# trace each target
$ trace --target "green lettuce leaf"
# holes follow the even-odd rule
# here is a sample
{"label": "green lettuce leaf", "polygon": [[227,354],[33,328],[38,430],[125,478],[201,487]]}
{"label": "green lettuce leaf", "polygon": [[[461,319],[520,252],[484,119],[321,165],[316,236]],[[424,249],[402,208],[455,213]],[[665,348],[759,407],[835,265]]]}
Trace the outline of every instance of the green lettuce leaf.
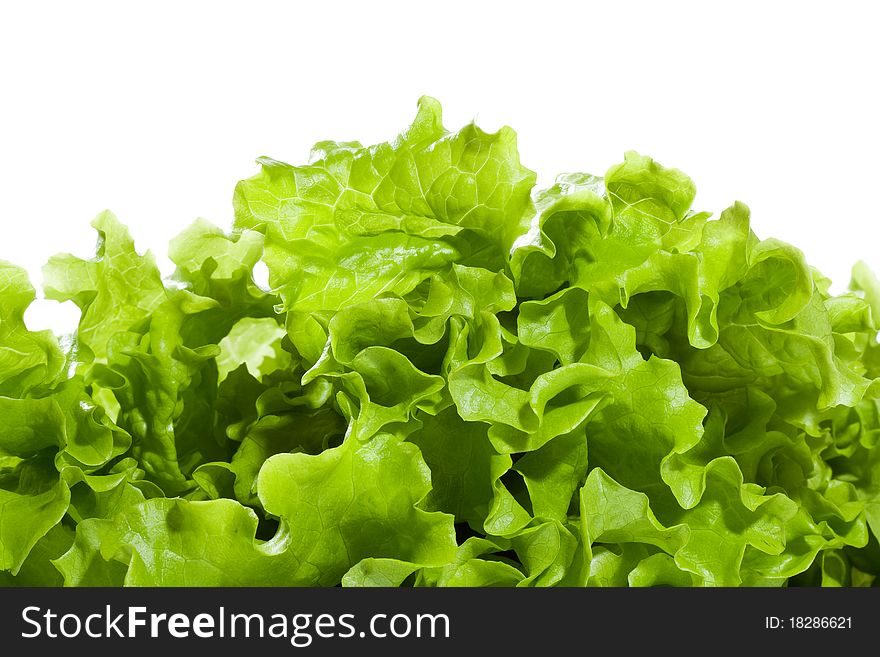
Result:
{"label": "green lettuce leaf", "polygon": [[[319,141],[304,165],[260,157],[261,171],[234,187],[232,226],[227,230],[199,218],[172,240],[168,251],[176,271],[163,279],[150,253],[140,254],[128,229],[107,211],[92,221],[99,238],[94,258],[55,255],[44,268],[44,296],[79,307],[79,328],[70,336],[29,330],[25,315],[37,295],[22,269],[0,261],[0,584],[7,586],[580,586],[870,586],[880,574],[880,282],[864,263],[855,264],[849,290],[840,294],[794,245],[758,236],[748,206],[735,201],[716,218],[693,207],[697,187],[686,174],[633,151],[600,176],[569,171],[544,190],[520,160],[514,130],[444,129],[438,101],[424,97],[409,128],[385,143]],[[268,270],[268,285],[257,284],[257,268]]]}

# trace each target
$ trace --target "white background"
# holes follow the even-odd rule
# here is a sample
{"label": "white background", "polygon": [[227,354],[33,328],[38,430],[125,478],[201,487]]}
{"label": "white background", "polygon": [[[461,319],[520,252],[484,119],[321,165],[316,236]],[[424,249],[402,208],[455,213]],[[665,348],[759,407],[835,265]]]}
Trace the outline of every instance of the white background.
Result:
{"label": "white background", "polygon": [[[446,127],[456,129],[472,119],[489,131],[507,123],[518,130],[522,160],[545,184],[561,171],[581,170],[601,174],[630,148],[688,172],[698,185],[696,208],[718,212],[737,199],[753,210],[753,228],[761,238],[774,236],[796,244],[842,291],[857,258],[880,270],[880,132],[878,4],[869,2],[536,2],[217,2],[0,2],[0,257],[27,267],[38,286],[41,266],[53,252],[69,251],[88,258],[96,240],[88,221],[107,207],[129,225],[140,249],[152,249],[166,274],[172,269],[164,256],[168,240],[198,215],[226,228],[232,220],[231,197],[235,181],[256,173],[255,157],[263,154],[293,163],[305,163],[310,146],[320,139],[382,141],[392,137],[411,121],[419,95],[430,94],[443,102]],[[31,326],[69,330],[77,315],[45,301],[27,314]]]}

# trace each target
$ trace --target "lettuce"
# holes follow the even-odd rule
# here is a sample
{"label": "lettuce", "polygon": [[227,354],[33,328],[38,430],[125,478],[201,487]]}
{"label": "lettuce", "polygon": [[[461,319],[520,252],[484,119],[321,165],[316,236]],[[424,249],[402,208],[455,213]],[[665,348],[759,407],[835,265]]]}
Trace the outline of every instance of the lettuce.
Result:
{"label": "lettuce", "polygon": [[[564,173],[549,189],[535,190],[536,175],[519,162],[514,131],[445,130],[437,101],[423,97],[413,124],[393,141],[367,147],[355,142],[320,142],[302,167],[261,157],[261,172],[235,186],[235,223],[228,232],[200,219],[170,242],[174,276],[164,280],[150,254],[139,254],[127,229],[108,212],[93,220],[99,243],[93,259],[57,254],[44,268],[45,297],[78,305],[82,316],[72,337],[28,330],[23,314],[36,295],[22,268],[0,262],[0,583],[9,586],[832,586],[871,585],[880,571],[880,282],[862,262],[855,266],[850,291],[838,295],[795,247],[752,232],[748,207],[737,202],[716,218],[691,209],[696,187],[685,174],[632,151],[602,176]],[[262,261],[269,271],[268,290],[254,283],[254,267]]]}

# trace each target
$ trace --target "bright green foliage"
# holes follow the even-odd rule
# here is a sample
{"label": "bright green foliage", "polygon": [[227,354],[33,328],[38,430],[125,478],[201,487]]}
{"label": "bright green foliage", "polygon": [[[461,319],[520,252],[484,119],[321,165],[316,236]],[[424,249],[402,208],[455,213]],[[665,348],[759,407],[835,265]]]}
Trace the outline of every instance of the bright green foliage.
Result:
{"label": "bright green foliage", "polygon": [[[487,134],[472,124],[452,133],[442,126],[439,103],[424,97],[412,126],[387,144],[320,142],[302,167],[261,157],[262,170],[236,187],[230,233],[199,219],[170,243],[175,275],[164,281],[150,254],[139,255],[127,230],[108,212],[93,221],[99,237],[94,259],[55,255],[44,268],[46,297],[77,304],[82,316],[74,336],[29,331],[22,317],[36,294],[20,268],[0,262],[0,586],[145,586],[849,586],[873,584],[880,573],[880,282],[863,263],[855,265],[850,292],[835,296],[797,248],[754,235],[746,205],[735,203],[717,218],[691,209],[696,187],[686,175],[631,151],[602,177],[565,173],[547,190],[534,190],[535,175],[520,164],[512,129]],[[255,285],[253,269],[262,260],[268,268],[270,292]]]}

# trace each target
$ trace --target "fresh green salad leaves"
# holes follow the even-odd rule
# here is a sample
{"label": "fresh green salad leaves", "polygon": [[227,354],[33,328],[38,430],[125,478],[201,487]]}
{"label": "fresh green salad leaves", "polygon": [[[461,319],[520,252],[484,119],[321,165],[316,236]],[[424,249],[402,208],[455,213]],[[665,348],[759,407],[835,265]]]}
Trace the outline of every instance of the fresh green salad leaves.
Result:
{"label": "fresh green salad leaves", "polygon": [[[22,269],[0,262],[0,584],[16,586],[656,586],[872,585],[880,572],[880,281],[861,263],[855,267],[850,292],[837,296],[796,247],[752,233],[747,206],[736,202],[716,219],[691,209],[696,187],[684,173],[632,152],[602,178],[580,173],[561,175],[550,189],[535,190],[536,174],[520,165],[514,131],[445,130],[437,101],[423,98],[414,123],[395,140],[366,148],[355,142],[320,142],[302,167],[261,157],[262,171],[234,189],[235,223],[228,233],[200,219],[170,243],[175,275],[164,281],[151,255],[139,255],[126,228],[107,212],[93,220],[99,241],[94,259],[55,255],[44,268],[45,297],[78,305],[82,317],[72,337],[28,330],[23,315],[36,294]],[[269,291],[255,284],[254,268],[261,260],[269,270]]]}

